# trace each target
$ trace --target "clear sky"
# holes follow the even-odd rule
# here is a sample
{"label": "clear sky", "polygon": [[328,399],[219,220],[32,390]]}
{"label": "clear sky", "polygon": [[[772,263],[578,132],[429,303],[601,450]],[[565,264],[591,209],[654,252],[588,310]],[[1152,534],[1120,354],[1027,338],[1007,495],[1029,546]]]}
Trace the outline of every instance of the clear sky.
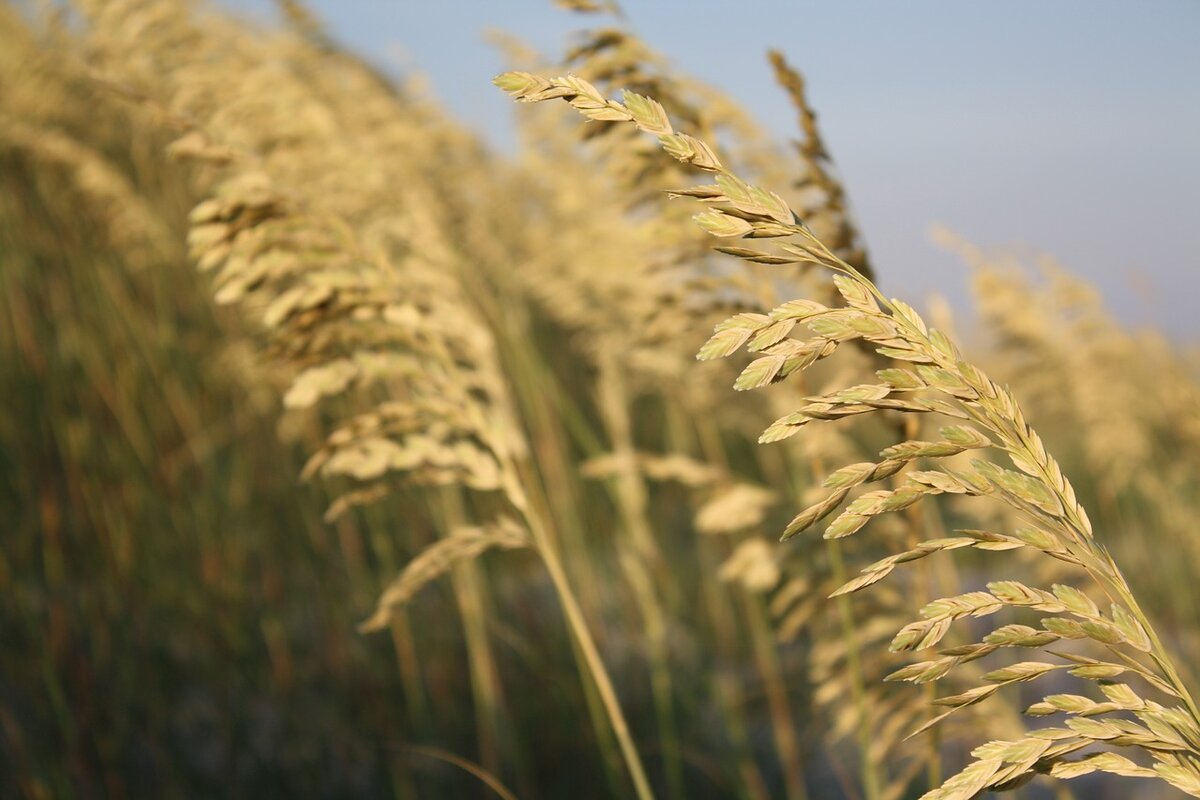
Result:
{"label": "clear sky", "polygon": [[[965,295],[966,269],[928,241],[929,225],[940,222],[984,247],[1012,245],[1050,254],[1099,285],[1110,305],[1128,322],[1157,325],[1184,339],[1200,341],[1200,315],[1192,308],[1200,297],[1200,0],[1010,0],[988,3],[965,0],[841,0],[824,2],[752,0],[625,0],[623,5],[634,30],[681,68],[732,93],[780,139],[793,136],[794,114],[771,78],[764,54],[767,47],[780,47],[805,74],[827,143],[841,170],[887,291],[918,301],[939,286],[958,304]],[[340,40],[388,69],[421,72],[452,112],[503,150],[512,145],[511,105],[488,81],[505,66],[484,35],[490,28],[516,34],[545,53],[556,56],[585,18],[556,9],[548,0],[308,0]],[[270,8],[269,0],[226,0],[225,5],[261,16]]]}

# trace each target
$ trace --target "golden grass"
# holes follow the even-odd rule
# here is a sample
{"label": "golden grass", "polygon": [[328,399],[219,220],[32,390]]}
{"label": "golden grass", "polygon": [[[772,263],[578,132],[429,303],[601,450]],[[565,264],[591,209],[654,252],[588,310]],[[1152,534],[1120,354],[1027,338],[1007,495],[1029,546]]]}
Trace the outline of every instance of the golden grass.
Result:
{"label": "golden grass", "polygon": [[[1108,616],[1081,590],[1059,583],[1050,592],[1007,579],[988,582],[988,591],[970,592],[926,603],[919,620],[902,627],[890,644],[893,651],[929,650],[943,640],[956,620],[991,615],[1008,606],[1047,613],[1042,630],[1023,625],[1000,626],[975,644],[941,650],[938,658],[899,669],[888,678],[923,683],[939,680],[956,667],[1005,647],[1039,648],[1064,640],[1090,639],[1120,663],[1049,650],[1062,662],[1024,661],[987,672],[980,686],[935,701],[949,709],[918,728],[920,734],[961,708],[983,701],[1005,686],[1027,682],[1060,670],[1099,683],[1107,702],[1052,694],[1027,709],[1026,714],[1074,713],[1065,727],[1035,730],[1014,741],[995,741],[974,750],[975,762],[923,796],[929,800],[973,797],[982,790],[1014,788],[1041,771],[1064,779],[1098,771],[1162,779],[1190,794],[1200,795],[1200,713],[1174,663],[1107,550],[1095,540],[1090,521],[1063,472],[1024,417],[1012,394],[965,360],[953,343],[900,300],[887,300],[864,275],[820,242],[777,194],[745,182],[728,171],[709,144],[674,129],[662,106],[651,98],[626,91],[622,103],[604,98],[591,84],[574,76],[550,79],[513,71],[496,78],[497,85],[523,103],[561,98],[590,120],[625,122],[656,138],[668,155],[715,176],[716,183],[672,192],[702,200],[709,209],[694,216],[698,225],[718,238],[787,239],[772,250],[724,247],[722,251],[750,260],[817,264],[831,270],[845,308],[831,308],[809,300],[791,300],[765,314],[743,313],[722,322],[697,356],[703,360],[725,357],[742,348],[761,354],[740,373],[735,389],[754,389],[782,380],[833,354],[844,341],[868,341],[879,354],[913,366],[878,370],[877,381],[809,398],[801,408],[776,420],[760,437],[762,444],[788,439],[808,424],[887,410],[935,414],[976,424],[943,426],[940,441],[911,440],[883,449],[879,462],[858,462],[835,471],[823,483],[832,492],[800,513],[784,530],[784,540],[831,516],[856,488],[893,476],[918,459],[939,459],[972,450],[995,448],[1006,454],[1016,471],[977,458],[968,470],[913,470],[897,488],[860,493],[826,528],[825,539],[840,539],[856,533],[876,516],[908,509],[926,497],[945,493],[996,497],[1036,523],[1007,534],[963,529],[960,536],[930,540],[873,564],[833,593],[834,597],[865,589],[888,575],[898,565],[961,546],[996,551],[1028,547],[1076,567],[1113,602]],[[1066,757],[1100,743],[1137,748],[1156,762],[1150,769],[1110,751],[1071,760]],[[1180,705],[1167,707],[1141,697],[1130,685],[1113,679],[1131,672]],[[817,336],[809,340],[788,337],[801,324]],[[1141,724],[1113,716],[1131,712]]]}
{"label": "golden grass", "polygon": [[[1,552],[0,794],[25,797],[243,794],[457,796],[487,788],[499,796],[966,797],[978,788],[1104,772],[1156,778],[1138,784],[1195,790],[1195,719],[1180,664],[1200,651],[1188,558],[1162,565],[1162,550],[1193,555],[1196,366],[1163,340],[1130,333],[1108,317],[1083,284],[1058,274],[1045,289],[958,243],[977,273],[984,313],[973,357],[1011,391],[991,381],[906,305],[877,296],[858,231],[797,73],[776,54],[772,62],[799,115],[802,138],[792,152],[773,145],[735,100],[681,73],[637,37],[613,3],[562,3],[596,22],[556,65],[510,46],[514,67],[575,71],[579,80],[508,75],[504,85],[527,99],[560,95],[594,119],[583,132],[548,109],[519,116],[523,148],[513,161],[496,157],[419,92],[344,52],[299,2],[281,2],[283,28],[256,30],[209,8],[159,0],[78,1],[68,16],[0,8],[0,370],[11,413],[0,416],[0,502],[11,536]],[[830,517],[828,538],[772,539]],[[662,194],[699,168],[715,182]],[[1040,733],[1028,721],[1053,711],[1069,718]],[[1021,685],[1046,686],[1022,719]],[[1052,437],[1044,448],[1012,398]],[[905,739],[949,709],[930,734]]]}

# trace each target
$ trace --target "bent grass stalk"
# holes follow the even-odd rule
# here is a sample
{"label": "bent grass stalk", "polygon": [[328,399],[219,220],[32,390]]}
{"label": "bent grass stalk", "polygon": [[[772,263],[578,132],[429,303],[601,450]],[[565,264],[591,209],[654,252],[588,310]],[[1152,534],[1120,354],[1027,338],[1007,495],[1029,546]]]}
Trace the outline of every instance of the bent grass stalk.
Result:
{"label": "bent grass stalk", "polygon": [[[917,729],[923,732],[959,709],[983,701],[1004,688],[1062,671],[1096,685],[1107,699],[1102,703],[1077,695],[1049,695],[1026,710],[1032,716],[1067,713],[1066,725],[1029,731],[1021,740],[991,742],[973,750],[974,762],[925,795],[926,800],[965,800],[986,789],[1015,788],[1041,772],[1065,779],[1094,772],[1161,779],[1194,796],[1200,796],[1200,711],[1161,640],[1107,550],[1095,540],[1090,523],[1071,486],[1010,393],[964,359],[946,335],[929,328],[910,305],[884,297],[871,281],[828,249],[799,221],[781,197],[729,174],[710,145],[673,128],[662,106],[652,99],[626,91],[623,103],[606,99],[589,83],[573,76],[549,79],[526,73],[504,73],[494,82],[520,102],[561,98],[589,119],[630,123],[654,137],[673,158],[716,176],[716,184],[673,190],[670,194],[695,198],[710,207],[695,219],[711,235],[726,238],[787,240],[771,251],[724,245],[720,251],[758,263],[811,263],[830,269],[847,307],[834,309],[809,300],[791,300],[767,314],[740,314],[720,324],[699,358],[723,358],[744,347],[759,354],[741,373],[735,388],[750,389],[774,383],[831,355],[846,341],[867,341],[881,355],[913,365],[877,371],[877,382],[807,399],[807,405],[769,425],[759,441],[774,442],[794,436],[807,424],[890,410],[945,416],[976,425],[944,426],[941,442],[908,441],[884,450],[881,461],[847,465],[825,480],[831,495],[799,514],[785,530],[785,540],[829,516],[859,487],[899,474],[915,460],[940,458],[972,450],[1002,452],[1017,470],[976,458],[970,470],[909,470],[898,488],[862,493],[825,529],[827,539],[853,535],[876,516],[908,508],[928,497],[945,493],[993,497],[1015,508],[1033,524],[1008,534],[965,530],[875,563],[834,593],[839,596],[867,588],[906,562],[964,546],[988,551],[1026,547],[1075,566],[1113,601],[1107,614],[1080,589],[1058,584],[1049,591],[1006,580],[989,582],[987,590],[934,600],[922,609],[921,619],[902,628],[891,644],[894,652],[933,649],[956,621],[1012,609],[1041,613],[1043,628],[1006,624],[974,644],[940,650],[937,658],[900,669],[890,679],[926,683],[938,680],[959,665],[1005,648],[1040,648],[1064,640],[1088,640],[1117,662],[1047,649],[1059,662],[1023,661],[985,673],[980,687],[937,701],[949,709]],[[1144,698],[1128,683],[1115,679],[1134,675],[1182,705],[1168,707]],[[1131,748],[1155,762],[1146,767],[1114,751],[1089,749],[1098,745]],[[801,324],[817,335],[811,340],[792,339],[788,335]]]}
{"label": "bent grass stalk", "polygon": [[[415,259],[409,261],[406,282],[385,254],[369,252],[345,220],[306,211],[300,197],[284,195],[259,168],[256,157],[239,155],[233,176],[192,212],[189,242],[196,261],[205,268],[224,267],[219,277],[228,281],[218,294],[233,302],[268,295],[269,301],[263,320],[276,338],[290,337],[294,351],[305,368],[294,379],[284,399],[287,407],[306,408],[351,389],[366,393],[387,375],[415,400],[411,406],[381,405],[344,421],[306,465],[304,474],[343,475],[361,481],[376,480],[390,469],[411,470],[415,481],[459,483],[475,490],[500,491],[524,523],[524,529],[504,522],[453,533],[425,549],[384,591],[373,614],[360,628],[366,632],[387,627],[396,608],[403,607],[422,585],[489,548],[531,546],[539,554],[562,605],[569,630],[603,706],[640,800],[652,800],[653,794],[612,683],[576,597],[550,529],[528,500],[516,454],[521,447],[491,341],[466,304],[455,304],[461,291],[446,275]],[[458,437],[456,448],[445,448],[438,464],[405,455],[414,429],[404,424],[395,428],[397,439],[379,435],[391,421],[390,415],[442,424],[447,436]],[[280,256],[278,251],[263,251],[260,241],[276,236],[282,247],[294,248],[296,230],[324,237],[321,250],[307,249],[261,284],[255,276],[261,260]],[[356,341],[365,327],[379,349],[385,342],[423,367],[414,371],[404,359],[359,362],[345,356],[338,341]],[[341,495],[326,514],[331,519],[357,504],[375,502],[387,492],[379,483]],[[351,286],[332,281],[325,271],[337,269],[337,255],[354,260],[363,267]],[[413,316],[440,315],[445,321],[426,326],[422,337],[408,335]],[[214,145],[197,130],[184,139],[202,153]],[[390,304],[377,327],[379,297]],[[344,339],[316,336],[329,330],[340,333]],[[311,344],[307,353],[297,345],[307,339]],[[436,470],[427,478],[421,470]]]}
{"label": "bent grass stalk", "polygon": [[555,543],[551,541],[539,519],[530,512],[519,486],[514,485],[508,488],[519,510],[524,516],[534,541],[561,602],[569,627],[581,651],[611,724],[639,800],[653,800],[653,794],[614,687],[572,588]]}
{"label": "bent grass stalk", "polygon": [[[649,215],[657,187],[687,180],[628,124],[591,125],[594,137],[531,129],[538,158],[503,164],[423,99],[340,52],[296,3],[284,2],[295,33],[261,31],[171,0],[73,0],[68,24],[0,7],[5,106],[0,122],[1,350],[13,408],[0,427],[14,546],[0,554],[0,582],[16,603],[4,620],[23,641],[1,669],[23,697],[46,690],[49,701],[0,715],[14,756],[0,783],[31,795],[126,787],[157,774],[167,795],[203,792],[173,737],[181,686],[239,683],[308,719],[326,719],[337,741],[426,738],[468,752],[479,735],[480,760],[524,796],[532,792],[521,757],[540,770],[551,758],[604,759],[611,796],[631,795],[605,706],[569,620],[565,634],[583,692],[591,718],[550,710],[558,683],[505,616],[532,561],[500,557],[477,594],[470,587],[480,549],[530,545],[517,515],[487,480],[488,442],[452,414],[443,424],[392,413],[412,397],[463,400],[453,386],[494,371],[513,396],[520,485],[568,577],[599,650],[646,644],[656,595],[681,635],[672,655],[675,717],[690,790],[702,774],[742,775],[742,794],[766,796],[760,768],[802,785],[807,751],[779,747],[786,720],[791,652],[771,642],[757,589],[733,571],[743,544],[761,545],[758,567],[816,562],[813,576],[796,570],[776,593],[780,633],[806,631],[815,713],[830,720],[826,741],[859,737],[847,660],[865,654],[865,700],[877,724],[869,753],[890,797],[901,796],[922,749],[895,745],[949,678],[985,691],[946,702],[966,711],[931,730],[956,739],[984,716],[966,707],[1003,682],[1005,696],[1049,662],[1078,695],[1050,695],[1029,711],[1070,717],[1053,732],[991,734],[1020,741],[979,750],[980,761],[1001,760],[1003,777],[981,765],[954,790],[1016,785],[1022,764],[1067,775],[1095,769],[1167,777],[1187,789],[1195,739],[1184,699],[1162,700],[1191,677],[1158,665],[1119,586],[1107,588],[1122,611],[1086,604],[1070,586],[1041,590],[999,581],[985,594],[915,579],[956,548],[983,549],[985,570],[1009,548],[1054,555],[1055,503],[987,515],[954,499],[948,519],[997,532],[939,530],[936,518],[843,550],[852,576],[861,549],[886,549],[841,595],[887,579],[858,603],[856,649],[839,636],[836,610],[809,626],[830,576],[820,549],[772,548],[748,526],[688,544],[682,534],[740,514],[720,498],[751,474],[784,492],[813,491],[809,453],[836,468],[884,425],[796,450],[750,446],[743,421],[711,388],[725,364],[683,373],[696,320],[754,295],[746,270],[727,270],[677,214]],[[1070,308],[1041,306],[1029,288],[1006,295],[1020,313],[1007,323],[1034,370],[1016,365],[1002,333],[989,374],[1008,379],[1040,425],[1072,432],[1053,447],[1070,466],[1082,504],[1103,513],[1115,556],[1164,638],[1195,648],[1188,491],[1196,471],[1195,380],[1183,358],[1140,337],[1122,342]],[[657,98],[701,141],[738,141],[738,158],[761,183],[791,181],[792,158],[771,162],[703,87],[670,74],[639,43],[596,30],[572,63],[605,91],[616,80]],[[920,443],[914,429],[879,459],[906,464],[855,483],[845,497],[860,518],[911,500],[915,482],[968,498],[978,490],[1009,503],[993,477],[1045,503],[1045,495],[1004,472],[938,459],[959,446],[1004,458],[984,424],[958,419],[943,442]],[[216,313],[180,251],[187,212],[239,155],[212,142],[198,167],[173,164],[162,147],[190,125],[260,157],[269,185],[242,187],[242,209],[196,220],[197,243],[224,299],[247,294],[254,342],[234,315]],[[755,354],[744,386],[783,376],[794,330],[866,345],[872,314],[853,306],[792,317],[772,296],[719,334]],[[389,610],[403,680],[388,674],[376,642],[355,642],[344,620],[363,611],[381,577],[397,573],[399,557],[430,543],[392,599],[440,575],[451,578],[470,658],[459,670],[461,634],[401,603]],[[623,448],[601,415],[590,331],[617,332],[608,345],[631,380],[614,406],[619,414],[672,415],[674,446],[638,417],[623,450],[643,445],[636,468],[611,469],[603,493],[581,483],[580,459]],[[900,402],[975,403],[960,386],[944,392],[937,362],[891,362],[870,384],[802,410],[815,420]],[[936,654],[893,677],[921,684],[917,692],[876,685],[901,598],[922,602]],[[343,758],[313,760],[313,732],[299,729],[264,755],[294,785],[337,780]],[[331,528],[319,522],[324,492],[298,492],[281,464],[321,447],[341,518]],[[810,179],[796,209],[833,254],[871,278],[839,237],[836,210]],[[640,560],[627,538],[588,535],[582,522],[636,520],[657,532],[668,574]],[[367,766],[369,785],[410,797],[451,775],[406,775],[410,760],[376,755]],[[751,244],[768,231],[761,211],[737,209],[725,175],[705,201],[724,225],[749,224]],[[1012,617],[980,643],[931,635],[975,614]],[[725,474],[706,483],[663,477],[653,460],[707,466],[727,446]],[[267,332],[271,365],[256,362],[260,314],[286,293],[298,304]],[[295,370],[306,376],[292,389],[325,398],[277,420],[278,389]],[[1033,585],[1087,579],[1077,563],[1041,558]],[[257,192],[271,190],[296,225],[257,224]],[[682,596],[706,599],[712,623],[671,618]],[[197,657],[163,663],[135,640],[175,642]],[[561,642],[555,602],[518,605]],[[118,752],[131,734],[157,743],[134,770]],[[471,339],[494,339],[497,367],[458,369],[476,358]],[[749,247],[725,249],[744,259],[791,259],[795,252]],[[447,378],[446,387],[416,386],[392,360],[410,358],[419,382]],[[647,701],[628,721],[649,735],[656,721]],[[686,668],[719,660],[709,691]],[[801,152],[820,170],[830,165],[813,135]],[[650,502],[622,502],[629,481],[643,482]],[[1002,666],[1018,648],[1041,648],[1035,662]],[[827,487],[836,493],[866,467],[853,464]],[[90,692],[86,674],[113,676],[101,695]],[[608,590],[618,565],[636,592]],[[780,287],[769,262],[748,270]],[[558,271],[562,278],[544,293],[529,287]],[[452,351],[413,353],[429,337]],[[551,748],[536,737],[551,724],[560,734]],[[1106,661],[1060,663],[1055,651]],[[461,491],[461,513],[437,502]],[[259,778],[236,769],[236,787]],[[431,714],[448,703],[463,714]],[[228,244],[234,263],[214,258]]]}

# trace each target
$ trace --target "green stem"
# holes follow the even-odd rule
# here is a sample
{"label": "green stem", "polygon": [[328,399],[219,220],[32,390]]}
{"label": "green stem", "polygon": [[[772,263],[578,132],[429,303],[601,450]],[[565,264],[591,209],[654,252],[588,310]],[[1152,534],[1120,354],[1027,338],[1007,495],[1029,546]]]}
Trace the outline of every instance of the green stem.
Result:
{"label": "green stem", "polygon": [[589,674],[599,695],[630,775],[638,800],[654,800],[654,796],[611,679],[600,655],[559,554],[557,546],[536,514],[531,512],[523,490],[515,481],[516,469],[509,469],[504,471],[508,479],[506,493],[525,520],[537,551],[541,557],[561,604],[568,627],[582,655]]}
{"label": "green stem", "polygon": [[570,585],[565,571],[554,546],[547,541],[544,536],[534,531],[535,541],[559,598],[569,627],[581,650],[585,661],[608,716],[614,734],[619,745],[639,800],[653,800],[654,796],[609,675]]}

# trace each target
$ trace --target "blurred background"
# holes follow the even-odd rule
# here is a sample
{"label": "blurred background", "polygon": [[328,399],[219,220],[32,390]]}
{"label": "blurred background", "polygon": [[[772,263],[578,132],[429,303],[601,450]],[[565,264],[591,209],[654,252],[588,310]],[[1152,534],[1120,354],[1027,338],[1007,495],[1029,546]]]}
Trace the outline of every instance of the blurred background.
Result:
{"label": "blurred background", "polygon": [[[1097,285],[1120,318],[1193,339],[1200,330],[1190,303],[1200,292],[1193,264],[1200,237],[1191,220],[1200,207],[1200,79],[1200,52],[1192,45],[1200,23],[1200,8],[1189,0],[1160,0],[1135,7],[1122,2],[1073,0],[1048,4],[1027,0],[1004,5],[930,3],[915,8],[880,2],[810,3],[764,2],[733,10],[726,3],[698,0],[683,12],[657,3],[628,3],[622,8],[628,25],[680,69],[730,93],[776,137],[788,137],[794,122],[786,97],[774,87],[764,51],[779,48],[804,70],[825,137],[876,255],[891,266],[882,283],[920,297],[939,290],[965,309],[968,280],[959,262],[929,241],[929,225],[941,223],[985,247],[1019,247],[1029,253],[1051,253]],[[494,32],[515,33],[545,54],[558,52],[580,24],[568,15],[547,13],[543,0],[519,0],[502,5],[474,0],[450,4],[320,0],[310,5],[342,41],[393,74],[421,74],[446,108],[481,137],[506,152],[515,147],[510,104],[484,80],[506,68],[500,51],[486,44]],[[226,7],[257,19],[271,19],[268,0],[225,2]]]}
{"label": "blurred background", "polygon": [[[569,117],[560,106],[517,109],[489,80],[505,68],[585,75],[611,96],[627,85],[659,97],[681,127],[709,134],[748,176],[781,192],[827,242],[962,342],[969,357],[1014,391],[1072,479],[1098,530],[1183,662],[1200,657],[1200,609],[1196,601],[1200,386],[1196,348],[1200,194],[1200,6],[1188,0],[982,4],[600,3],[175,2],[171,0],[0,2],[0,519],[0,797],[631,797],[619,751],[543,564],[505,523],[518,508],[562,551],[566,575],[615,684],[654,787],[661,797],[914,798],[965,763],[971,746],[1019,730],[1028,692],[964,717],[931,745],[901,739],[928,715],[922,690],[880,681],[901,663],[885,648],[923,599],[981,587],[992,564],[972,554],[894,579],[852,605],[824,600],[831,589],[911,536],[1014,524],[1002,508],[948,501],[833,551],[814,539],[777,544],[786,522],[818,496],[822,475],[898,441],[886,423],[813,431],[784,444],[757,446],[758,433],[807,394],[862,382],[873,362],[851,351],[795,386],[734,394],[739,364],[693,360],[715,324],[731,313],[829,292],[828,278],[791,267],[731,266],[660,191],[697,182],[640,142]],[[1021,788],[1025,797],[1174,797],[1155,782],[1093,777]],[[1053,566],[1013,556],[1003,577],[1059,581]],[[772,46],[795,70],[772,68]]]}

